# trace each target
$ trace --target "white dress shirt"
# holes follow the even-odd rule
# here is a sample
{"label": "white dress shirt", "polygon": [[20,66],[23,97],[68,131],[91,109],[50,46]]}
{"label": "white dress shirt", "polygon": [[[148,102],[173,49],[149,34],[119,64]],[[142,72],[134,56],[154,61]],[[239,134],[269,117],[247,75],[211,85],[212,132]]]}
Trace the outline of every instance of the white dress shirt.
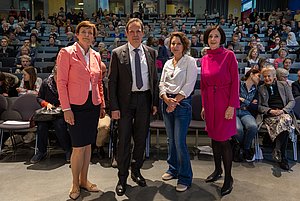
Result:
{"label": "white dress shirt", "polygon": [[[90,70],[90,47],[87,53],[85,55],[85,50],[79,45],[81,44],[78,44],[83,55],[87,65]],[[90,80],[89,91],[92,91],[92,87],[91,82]]]}
{"label": "white dress shirt", "polygon": [[141,44],[137,49],[140,49],[139,54],[141,62],[141,71],[143,83],[143,87],[140,89],[137,88],[136,84],[135,65],[135,55],[136,53],[134,51],[135,48],[129,43],[128,42],[130,60],[132,75],[132,80],[133,82],[132,87],[132,91],[145,91],[150,89],[149,78],[149,74],[147,62],[144,50]]}
{"label": "white dress shirt", "polygon": [[180,94],[184,96],[185,98],[189,97],[192,92],[193,92],[195,83],[197,78],[197,73],[198,73],[196,61],[193,57],[186,55],[184,55],[178,62],[174,68],[174,66],[172,62],[173,58],[168,60],[165,64],[162,73],[159,85],[160,92],[159,96],[162,97],[162,95],[167,94]]}

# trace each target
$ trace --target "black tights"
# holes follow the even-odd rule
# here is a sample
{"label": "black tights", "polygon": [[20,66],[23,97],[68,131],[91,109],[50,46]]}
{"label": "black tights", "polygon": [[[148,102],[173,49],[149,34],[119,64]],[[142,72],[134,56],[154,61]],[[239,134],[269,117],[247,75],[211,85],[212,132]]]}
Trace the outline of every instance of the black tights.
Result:
{"label": "black tights", "polygon": [[288,133],[289,135],[288,131],[284,131],[280,133],[275,139],[275,149],[280,150],[282,155],[282,158],[285,158],[285,154],[287,146],[288,138]]}
{"label": "black tights", "polygon": [[222,172],[221,161],[223,159],[224,168],[225,172],[225,182],[228,181],[230,181],[232,177],[231,175],[232,163],[232,151],[231,144],[229,140],[223,141],[218,141],[212,140],[212,146],[214,158],[215,166],[215,171],[220,173]]}

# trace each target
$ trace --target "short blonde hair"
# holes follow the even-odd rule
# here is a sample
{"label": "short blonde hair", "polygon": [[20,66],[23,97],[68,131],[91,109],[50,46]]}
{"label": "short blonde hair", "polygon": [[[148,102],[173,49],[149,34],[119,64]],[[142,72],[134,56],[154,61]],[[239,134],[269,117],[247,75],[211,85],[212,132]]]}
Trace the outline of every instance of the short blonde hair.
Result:
{"label": "short blonde hair", "polygon": [[21,62],[23,60],[29,60],[27,61],[31,62],[31,57],[27,55],[24,55],[20,56],[20,58]]}
{"label": "short blonde hair", "polygon": [[281,80],[282,77],[288,77],[289,76],[289,72],[285,69],[283,68],[279,68],[277,69],[276,70],[276,76],[278,80]]}
{"label": "short blonde hair", "polygon": [[272,64],[267,64],[266,66],[262,68],[261,72],[262,76],[265,72],[271,72],[274,77],[276,77],[276,70]]}

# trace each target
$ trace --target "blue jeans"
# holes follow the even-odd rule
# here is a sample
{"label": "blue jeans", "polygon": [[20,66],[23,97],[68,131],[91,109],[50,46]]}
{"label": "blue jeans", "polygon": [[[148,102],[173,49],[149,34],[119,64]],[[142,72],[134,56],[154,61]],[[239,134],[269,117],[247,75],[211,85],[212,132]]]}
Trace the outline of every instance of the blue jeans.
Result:
{"label": "blue jeans", "polygon": [[192,114],[191,97],[182,100],[172,113],[167,113],[166,110],[167,106],[163,101],[162,106],[162,111],[167,133],[168,151],[168,157],[167,161],[169,165],[168,173],[178,178],[178,184],[182,184],[187,186],[191,186],[193,175],[190,160],[188,148],[186,144],[186,138]]}
{"label": "blue jeans", "polygon": [[[236,117],[237,125],[237,130],[238,134],[236,135],[235,136],[239,142],[243,145],[244,149],[250,149],[251,147],[252,142],[256,134],[258,129],[255,118],[252,116],[250,112],[246,110],[242,110],[238,109],[237,112],[237,119]],[[243,132],[246,131],[246,133]]]}

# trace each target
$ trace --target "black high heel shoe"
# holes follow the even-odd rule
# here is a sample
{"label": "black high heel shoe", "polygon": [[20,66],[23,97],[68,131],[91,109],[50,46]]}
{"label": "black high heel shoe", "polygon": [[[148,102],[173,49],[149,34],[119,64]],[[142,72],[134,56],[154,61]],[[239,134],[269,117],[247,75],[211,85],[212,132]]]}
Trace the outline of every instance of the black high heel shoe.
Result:
{"label": "black high heel shoe", "polygon": [[218,171],[215,170],[212,174],[208,176],[205,180],[206,183],[212,182],[216,181],[221,178],[222,172],[222,170]]}
{"label": "black high heel shoe", "polygon": [[233,179],[232,176],[229,182],[225,181],[224,182],[223,187],[221,189],[221,196],[226,196],[224,195],[230,194],[233,188]]}

